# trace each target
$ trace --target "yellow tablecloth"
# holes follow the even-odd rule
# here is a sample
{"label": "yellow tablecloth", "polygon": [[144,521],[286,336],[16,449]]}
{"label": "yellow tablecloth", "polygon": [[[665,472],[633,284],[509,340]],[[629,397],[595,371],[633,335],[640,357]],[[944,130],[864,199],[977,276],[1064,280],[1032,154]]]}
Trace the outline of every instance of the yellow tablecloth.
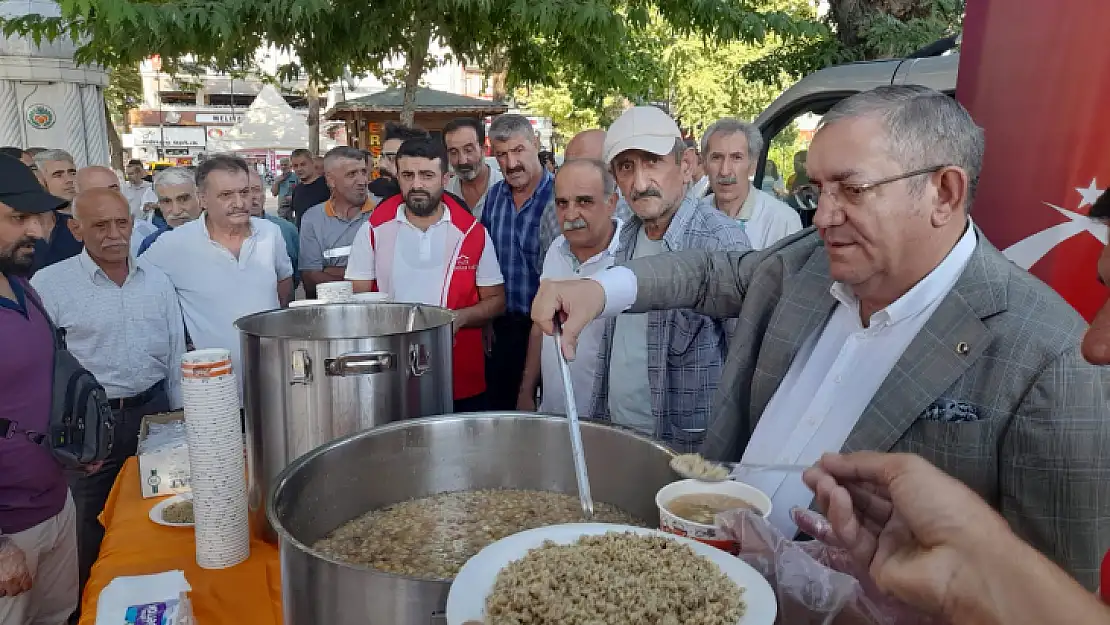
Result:
{"label": "yellow tablecloth", "polygon": [[113,488],[101,517],[106,530],[99,557],[92,570],[83,598],[80,625],[95,625],[97,600],[102,589],[115,577],[149,574],[181,569],[192,588],[191,599],[198,623],[205,625],[243,625],[281,625],[280,566],[277,548],[258,539],[252,539],[250,559],[228,570],[203,570],[196,564],[194,535],[191,528],[170,528],[153,523],[148,516],[150,510],[161,498],[142,499],[137,463],[133,457],[125,464]]}

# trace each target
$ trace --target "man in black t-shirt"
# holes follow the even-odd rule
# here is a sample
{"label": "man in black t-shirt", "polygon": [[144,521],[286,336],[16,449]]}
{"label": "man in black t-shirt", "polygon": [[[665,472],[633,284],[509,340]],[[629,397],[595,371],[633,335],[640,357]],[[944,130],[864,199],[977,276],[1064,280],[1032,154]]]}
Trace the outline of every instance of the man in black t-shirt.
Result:
{"label": "man in black t-shirt", "polygon": [[291,153],[291,164],[300,181],[293,189],[291,197],[291,209],[295,223],[299,229],[303,215],[312,207],[330,199],[331,193],[324,176],[320,175],[316,166],[314,155],[308,149],[297,149]]}

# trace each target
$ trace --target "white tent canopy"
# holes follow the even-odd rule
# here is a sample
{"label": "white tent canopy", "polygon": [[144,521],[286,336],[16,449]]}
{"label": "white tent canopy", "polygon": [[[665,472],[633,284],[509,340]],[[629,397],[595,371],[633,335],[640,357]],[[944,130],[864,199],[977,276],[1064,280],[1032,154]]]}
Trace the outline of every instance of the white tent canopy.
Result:
{"label": "white tent canopy", "polygon": [[[206,151],[210,153],[258,150],[291,151],[298,148],[309,148],[309,130],[307,124],[307,113],[293,109],[271,85],[264,85],[244,115],[243,119],[219,139],[209,139]],[[321,134],[320,143],[321,149],[325,151],[336,145],[335,141]]]}

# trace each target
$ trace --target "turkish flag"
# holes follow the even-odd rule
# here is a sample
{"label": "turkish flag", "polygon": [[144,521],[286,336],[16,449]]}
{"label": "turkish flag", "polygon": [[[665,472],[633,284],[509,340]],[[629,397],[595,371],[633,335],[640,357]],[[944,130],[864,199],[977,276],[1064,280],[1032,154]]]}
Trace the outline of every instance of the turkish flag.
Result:
{"label": "turkish flag", "polygon": [[1053,287],[1089,321],[1105,300],[1108,292],[1097,280],[1096,259],[1108,240],[1107,227],[1086,217],[1092,203],[1110,184],[1110,47],[1105,36],[1110,19],[1110,3],[1106,0],[969,0],[967,8],[961,50],[957,97],[986,131],[986,156],[972,216],[991,241],[1012,260]]}

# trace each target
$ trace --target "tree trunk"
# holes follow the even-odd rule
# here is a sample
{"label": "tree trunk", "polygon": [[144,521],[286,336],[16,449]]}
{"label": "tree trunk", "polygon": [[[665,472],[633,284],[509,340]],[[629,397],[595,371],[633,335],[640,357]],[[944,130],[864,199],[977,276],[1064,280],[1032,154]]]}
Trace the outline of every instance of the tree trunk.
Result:
{"label": "tree trunk", "polygon": [[856,48],[865,44],[866,30],[876,15],[882,14],[889,15],[901,21],[928,16],[935,0],[830,0],[829,9],[832,20],[836,27],[836,37],[846,48]]}
{"label": "tree trunk", "polygon": [[120,135],[117,130],[106,102],[104,103],[104,112],[106,120],[108,138],[110,149],[110,161],[112,168],[121,171],[124,169],[123,153],[123,147]]}
{"label": "tree trunk", "polygon": [[497,50],[491,59],[489,68],[492,94],[493,101],[500,103],[508,101],[508,95],[506,83],[508,67],[507,66],[508,62],[503,50]]}
{"label": "tree trunk", "polygon": [[406,74],[405,78],[403,106],[400,119],[401,123],[407,126],[413,126],[416,112],[416,92],[425,69],[426,58],[430,45],[431,31],[430,27],[419,27],[416,32],[406,58]]}
{"label": "tree trunk", "polygon": [[320,112],[318,90],[315,80],[310,79],[306,88],[306,94],[308,101],[308,110],[307,121],[309,137],[309,144],[308,148],[313,155],[319,155],[320,145]]}

